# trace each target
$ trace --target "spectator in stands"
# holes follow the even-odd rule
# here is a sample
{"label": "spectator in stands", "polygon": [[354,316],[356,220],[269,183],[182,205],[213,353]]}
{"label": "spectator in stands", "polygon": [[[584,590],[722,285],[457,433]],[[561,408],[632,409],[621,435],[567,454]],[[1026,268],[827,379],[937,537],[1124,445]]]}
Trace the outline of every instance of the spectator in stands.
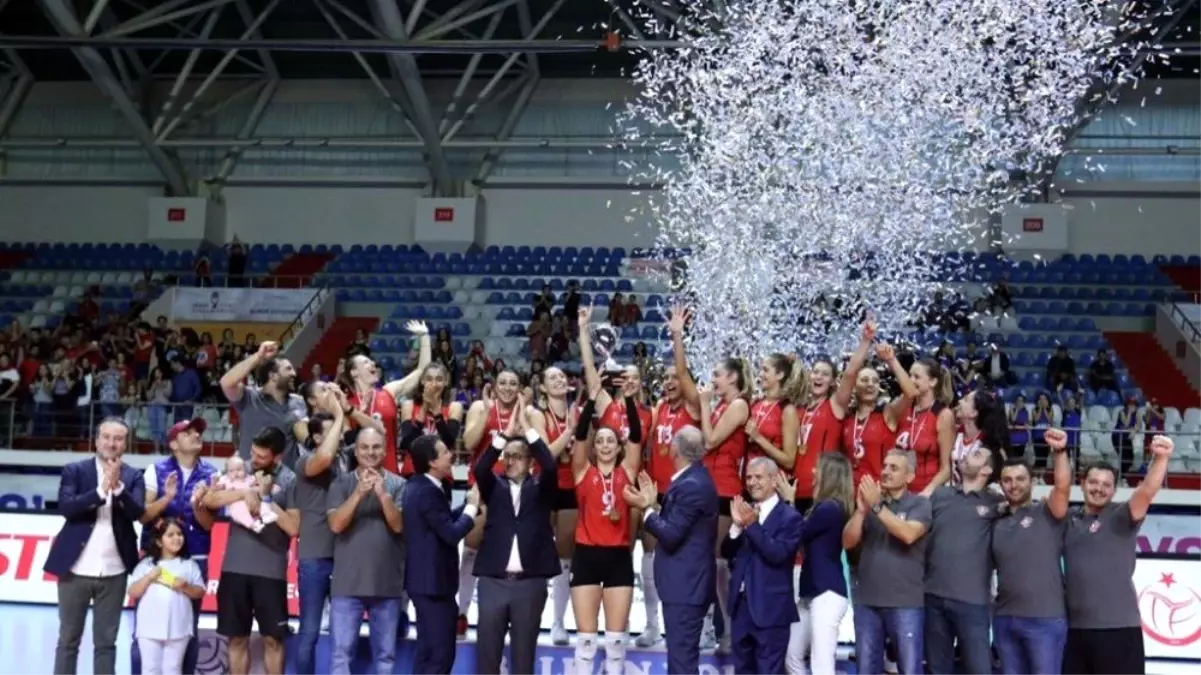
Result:
{"label": "spectator in stands", "polygon": [[482,370],[475,370],[468,387],[464,388],[456,397],[456,400],[466,406],[482,398],[485,382],[484,374]]}
{"label": "spectator in stands", "polygon": [[171,402],[175,404],[175,418],[180,420],[191,419],[193,411],[193,404],[200,401],[203,392],[202,381],[196,369],[179,357],[171,362],[172,374]]}
{"label": "spectator in stands", "polygon": [[550,317],[549,313],[541,313],[535,315],[527,330],[528,343],[530,358],[539,360],[545,357],[546,353],[547,342],[549,338],[551,326]]}
{"label": "spectator in stands", "polygon": [[[306,417],[306,405],[303,399],[293,392],[296,378],[294,367],[288,359],[279,356],[279,346],[274,342],[266,341],[249,357],[240,362],[223,375],[220,383],[223,393],[239,416],[240,426],[238,453],[243,459],[250,460],[254,438],[263,430],[274,427],[282,430],[286,437],[285,464],[292,465],[296,451],[294,424]],[[256,386],[246,386],[246,380],[253,373]]]}
{"label": "spectator in stands", "polygon": [[493,372],[493,365],[485,349],[483,342],[477,340],[472,343],[470,352],[465,361],[470,363],[475,367],[489,373]]}
{"label": "spectator in stands", "polygon": [[38,366],[34,380],[29,386],[33,408],[33,435],[39,437],[49,437],[54,435],[54,419],[53,408],[56,379],[53,375],[48,364],[43,363]]}
{"label": "spectator in stands", "polygon": [[1165,430],[1166,415],[1163,407],[1156,398],[1151,398],[1147,403],[1142,412],[1142,426],[1144,433],[1144,464],[1151,455],[1150,448],[1153,438],[1157,435],[1163,434]]}
{"label": "spectator in stands", "polygon": [[155,333],[149,324],[145,322],[139,322],[135,331],[134,338],[135,344],[132,357],[132,365],[136,379],[145,380],[150,376],[151,364],[155,350]]}
{"label": "spectator in stands", "polygon": [[195,365],[196,369],[203,373],[217,367],[218,363],[217,355],[217,349],[213,342],[212,334],[208,332],[203,332],[199,337],[200,343],[195,352]]}
{"label": "spectator in stands", "polygon": [[95,437],[95,456],[64,466],[59,489],[59,512],[65,517],[62,529],[53,540],[43,570],[57,577],[60,622],[54,673],[76,673],[81,636],[86,624],[89,606],[93,606],[93,672],[109,674],[116,672],[116,641],[125,599],[127,576],[138,563],[138,546],[134,525],[144,514],[144,484],[141,472],[121,461],[131,432],[121,421],[106,419],[97,426]]}
{"label": "spectator in stands", "polygon": [[227,247],[227,264],[228,286],[233,287],[242,287],[246,286],[246,281],[245,276],[247,261],[247,251],[245,247],[236,235]]}
{"label": "spectator in stands", "polygon": [[1046,468],[1049,455],[1049,447],[1046,443],[1044,436],[1047,429],[1054,426],[1054,414],[1049,394],[1041,391],[1036,398],[1030,421],[1031,431],[1031,438],[1034,448],[1034,469],[1040,472]]}
{"label": "spectator in stands", "polygon": [[244,355],[248,356],[257,352],[260,346],[257,337],[254,333],[247,333],[242,344],[242,347]]}
{"label": "spectator in stands", "polygon": [[546,358],[549,363],[556,363],[565,360],[570,356],[571,345],[574,344],[573,338],[564,315],[558,314],[553,318],[551,334],[548,344]]}
{"label": "spectator in stands", "polygon": [[211,262],[206,252],[201,252],[197,257],[193,267],[196,287],[213,287],[213,282],[211,276]]}
{"label": "spectator in stands", "polygon": [[222,333],[221,340],[217,348],[219,361],[224,362],[234,362],[240,359],[236,359],[234,354],[236,349],[239,345],[236,341],[236,337],[232,329],[226,328]]}
{"label": "spectator in stands", "polygon": [[994,312],[1006,312],[1013,308],[1012,292],[1006,279],[1002,278],[997,281],[988,297],[990,309]]}
{"label": "spectator in stands", "polygon": [[1012,459],[1025,457],[1027,446],[1030,440],[1030,412],[1027,408],[1024,396],[1018,395],[1014,401],[1008,415],[1008,425],[1010,429],[1010,446],[1007,458]]}
{"label": "spectator in stands", "polygon": [[495,382],[500,374],[506,370],[510,370],[503,359],[496,359],[492,364],[492,372],[490,380]]}
{"label": "spectator in stands", "polygon": [[76,411],[76,406],[83,389],[83,385],[81,381],[82,373],[79,373],[75,362],[68,359],[63,359],[58,362],[58,369],[53,388],[53,407],[55,418],[55,432],[56,436],[69,438],[78,437],[78,415]]}
{"label": "spectator in stands", "polygon": [[555,300],[551,286],[548,284],[544,284],[539,295],[535,299],[533,310],[535,320],[542,315],[550,316],[553,312]]}
{"label": "spectator in stands", "polygon": [[95,383],[101,416],[105,418],[110,417],[119,417],[123,415],[123,411],[120,405],[120,399],[124,386],[124,376],[119,366],[118,360],[115,356],[109,360],[108,368],[95,376]]}
{"label": "spectator in stands", "polygon": [[172,382],[166,379],[162,370],[157,368],[150,374],[150,380],[143,392],[143,400],[149,404],[147,412],[151,438],[154,444],[155,453],[160,452],[166,437],[168,410],[172,393]]}
{"label": "spectator in stands", "polygon": [[1134,454],[1135,436],[1139,426],[1138,401],[1131,396],[1125,402],[1125,406],[1117,413],[1111,435],[1112,444],[1120,459],[1121,472],[1119,477],[1125,481],[1134,467]]}
{"label": "spectator in stands", "polygon": [[459,365],[450,340],[449,336],[438,340],[435,344],[433,360],[442,364],[445,368],[452,382],[458,379]]}
{"label": "spectator in stands", "polygon": [[344,357],[349,358],[360,355],[371,357],[372,351],[368,344],[368,336],[364,330],[358,329],[355,333],[354,341],[347,349]]}
{"label": "spectator in stands", "polygon": [[1046,387],[1051,390],[1056,391],[1066,387],[1070,390],[1075,390],[1077,380],[1075,363],[1066,346],[1061,344],[1056,349],[1055,353],[1048,361],[1046,367]]}
{"label": "spectator in stands", "polygon": [[8,353],[0,351],[0,439],[9,439],[15,423],[18,411],[17,404],[21,394],[21,380],[19,372],[14,368]]}
{"label": "spectator in stands", "polygon": [[1011,369],[1008,357],[999,345],[991,344],[989,350],[989,355],[985,361],[983,374],[986,381],[995,387],[1002,387],[1011,386],[1017,383],[1018,379]]}
{"label": "spectator in stands", "polygon": [[609,303],[607,320],[613,327],[621,327],[625,325],[625,318],[626,320],[624,299],[622,293],[616,292]]}
{"label": "spectator in stands", "polygon": [[634,326],[641,321],[643,315],[641,307],[638,304],[636,296],[630,294],[625,308],[623,325],[630,326]]}
{"label": "spectator in stands", "polygon": [[566,326],[569,331],[578,324],[578,316],[581,299],[579,291],[579,284],[577,280],[570,280],[567,284],[567,289],[563,298],[563,303],[564,307],[563,312]]}
{"label": "spectator in stands", "polygon": [[1106,349],[1099,349],[1095,359],[1089,368],[1089,388],[1098,393],[1107,389],[1116,393],[1121,394],[1116,377],[1116,373],[1114,365]]}
{"label": "spectator in stands", "polygon": [[1060,424],[1060,428],[1066,432],[1067,438],[1067,447],[1070,458],[1075,459],[1079,450],[1082,430],[1082,415],[1075,396],[1067,395],[1062,400],[1062,412]]}

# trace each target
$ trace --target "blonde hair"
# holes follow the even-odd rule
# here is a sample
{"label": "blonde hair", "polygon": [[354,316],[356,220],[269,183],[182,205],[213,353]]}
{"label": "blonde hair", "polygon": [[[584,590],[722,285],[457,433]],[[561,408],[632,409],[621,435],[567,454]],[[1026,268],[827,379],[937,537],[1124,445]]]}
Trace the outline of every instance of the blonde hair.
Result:
{"label": "blonde hair", "polygon": [[[813,502],[815,506],[822,501],[831,500],[839,504],[844,514],[849,516],[856,508],[853,490],[853,470],[850,462],[842,453],[829,452],[820,455],[817,468],[818,484],[815,489]],[[815,507],[811,506],[810,511]]]}
{"label": "blonde hair", "polygon": [[781,353],[776,353],[769,356],[769,361],[773,368],[783,375],[780,394],[782,400],[795,405],[801,405],[804,401],[808,388],[808,377],[805,369],[799,362],[798,358],[794,355],[789,355]]}

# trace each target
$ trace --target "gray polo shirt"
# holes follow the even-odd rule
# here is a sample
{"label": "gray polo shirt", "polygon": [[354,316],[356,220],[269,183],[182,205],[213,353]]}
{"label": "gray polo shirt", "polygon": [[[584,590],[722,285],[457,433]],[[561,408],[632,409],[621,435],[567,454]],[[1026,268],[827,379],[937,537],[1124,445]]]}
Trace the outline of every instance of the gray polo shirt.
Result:
{"label": "gray polo shirt", "polygon": [[[875,514],[869,513],[864,520],[861,549],[853,593],[855,603],[874,607],[895,608],[913,608],[924,607],[924,574],[928,533],[909,546],[890,534]],[[932,517],[930,501],[919,495],[905,493],[898,501],[885,503],[886,508],[903,520],[921,522],[929,529]]]}
{"label": "gray polo shirt", "polygon": [[1141,623],[1136,594],[1132,578],[1136,562],[1136,541],[1142,522],[1133,520],[1128,503],[1111,502],[1095,515],[1086,514],[1083,506],[1071,508],[1067,521],[1064,549],[1064,560],[1069,625],[1075,629],[1105,629],[1139,627]]}
{"label": "gray polo shirt", "polygon": [[[385,520],[379,498],[372,492],[361,498],[349,527],[340,534],[334,536],[334,565],[330,596],[374,597],[393,598],[402,596],[404,586],[404,562],[405,554],[402,536],[389,529]],[[327,512],[332,512],[341,506],[355,490],[359,482],[357,472],[349,472],[338,476],[330,486],[327,498]],[[401,508],[405,481],[400,476],[384,471],[384,488],[397,508]]]}
{"label": "gray polo shirt", "polygon": [[997,574],[998,584],[995,614],[999,616],[1030,618],[1061,618],[1066,616],[1062,559],[1066,521],[1054,518],[1045,501],[1036,501],[1003,516],[994,523],[991,550]]}
{"label": "gray polo shirt", "polygon": [[[233,573],[281,580],[285,580],[291,536],[278,527],[278,523],[270,523],[259,534],[235,524],[231,524],[222,567],[222,573]],[[280,464],[272,489],[272,500],[282,509],[294,508],[289,500],[294,490],[295,474],[287,467]]]}
{"label": "gray polo shirt", "polygon": [[993,523],[1001,514],[1005,504],[1003,497],[986,489],[966,492],[960,487],[941,486],[931,496],[932,523],[928,538],[925,577],[925,592],[940,598],[976,605],[989,605],[992,563],[989,549]]}
{"label": "gray polo shirt", "polygon": [[315,454],[313,450],[301,449],[300,456],[295,465],[296,479],[293,484],[293,493],[290,500],[291,507],[300,511],[300,521],[297,557],[301,560],[333,558],[334,552],[334,536],[328,527],[327,512],[327,494],[329,486],[339,473],[339,463],[336,458],[326,470],[314,477],[307,477],[303,469]]}
{"label": "gray polo shirt", "polygon": [[297,447],[292,426],[306,417],[306,407],[302,398],[295,394],[289,394],[288,399],[283,403],[270,396],[263,393],[259,387],[246,386],[241,397],[230,405],[238,412],[239,423],[238,444],[238,455],[245,460],[250,460],[253,437],[263,429],[272,426],[279,428],[288,439],[284,454],[285,464],[292,465],[296,459]]}

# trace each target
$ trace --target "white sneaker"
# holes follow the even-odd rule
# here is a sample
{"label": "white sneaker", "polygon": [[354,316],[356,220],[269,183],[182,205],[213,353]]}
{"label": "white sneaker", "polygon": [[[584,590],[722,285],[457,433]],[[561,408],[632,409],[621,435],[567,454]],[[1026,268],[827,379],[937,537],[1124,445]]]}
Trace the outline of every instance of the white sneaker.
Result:
{"label": "white sneaker", "polygon": [[644,631],[635,639],[634,643],[636,647],[645,649],[653,647],[661,638],[661,631],[659,627],[655,625],[648,625]]}
{"label": "white sneaker", "polygon": [[892,661],[885,657],[884,662],[884,668],[883,666],[884,673],[891,675],[897,675],[899,672],[898,664],[894,661]]}
{"label": "white sneaker", "polygon": [[555,623],[552,628],[551,634],[553,644],[559,646],[565,646],[569,644],[569,635],[564,626],[560,623]]}
{"label": "white sneaker", "polygon": [[718,642],[714,629],[709,625],[702,633],[699,649],[702,651],[708,651],[716,649]]}

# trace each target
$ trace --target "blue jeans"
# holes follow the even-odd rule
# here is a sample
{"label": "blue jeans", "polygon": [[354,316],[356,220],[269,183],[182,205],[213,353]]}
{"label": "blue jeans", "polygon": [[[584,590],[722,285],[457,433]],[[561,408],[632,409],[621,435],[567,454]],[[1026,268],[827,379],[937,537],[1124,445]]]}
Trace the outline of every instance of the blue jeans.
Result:
{"label": "blue jeans", "polygon": [[328,558],[320,559],[302,559],[298,561],[299,628],[296,638],[297,642],[296,673],[315,673],[314,653],[320,630],[325,601],[329,596],[333,564],[333,560]]}
{"label": "blue jeans", "polygon": [[1068,626],[1065,618],[1028,618],[1005,616],[997,616],[994,620],[995,641],[1002,665],[1003,672],[1007,675],[1017,675],[1027,673],[1038,673],[1048,675],[1060,675]]}
{"label": "blue jeans", "polygon": [[[192,601],[193,609],[193,634],[187,645],[180,671],[186,675],[196,672],[199,656],[199,637],[198,625],[204,598]],[[135,635],[132,641],[130,657],[131,661],[131,675],[141,675],[142,669],[140,650],[136,635],[136,615],[135,617]],[[194,558],[197,563],[206,587],[208,580],[208,557]]]}
{"label": "blue jeans", "polygon": [[330,625],[333,647],[330,670],[331,675],[349,675],[351,661],[357,648],[364,610],[368,613],[369,635],[373,666],[370,672],[389,675],[394,669],[397,640],[397,629],[400,619],[401,604],[399,598],[341,597],[331,598]]}
{"label": "blue jeans", "polygon": [[967,673],[992,673],[990,641],[991,614],[989,605],[975,605],[927,594],[925,598],[925,655],[929,672],[933,675],[952,675],[955,671],[955,647],[956,641]]}
{"label": "blue jeans", "polygon": [[885,637],[889,638],[897,649],[899,672],[903,675],[916,675],[922,673],[923,653],[924,611],[921,607],[901,608],[891,608],[875,607],[857,604],[854,608],[853,617],[856,640],[857,671],[865,673],[882,673],[884,666],[884,653]]}

